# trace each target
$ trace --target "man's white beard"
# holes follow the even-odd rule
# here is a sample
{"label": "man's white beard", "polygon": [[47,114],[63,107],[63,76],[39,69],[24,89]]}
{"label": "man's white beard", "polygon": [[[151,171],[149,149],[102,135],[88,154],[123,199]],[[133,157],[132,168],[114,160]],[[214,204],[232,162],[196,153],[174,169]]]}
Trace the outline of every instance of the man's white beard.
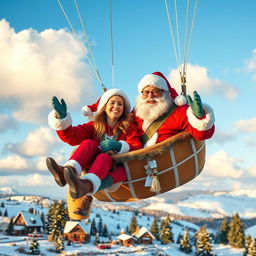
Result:
{"label": "man's white beard", "polygon": [[142,95],[138,95],[135,108],[136,113],[136,117],[137,116],[147,122],[151,123],[158,118],[158,117],[167,112],[168,108],[172,105],[174,101],[173,100],[169,95],[168,93],[163,93],[163,96],[160,98],[155,98],[156,102],[154,105],[147,103],[147,99],[143,99]]}

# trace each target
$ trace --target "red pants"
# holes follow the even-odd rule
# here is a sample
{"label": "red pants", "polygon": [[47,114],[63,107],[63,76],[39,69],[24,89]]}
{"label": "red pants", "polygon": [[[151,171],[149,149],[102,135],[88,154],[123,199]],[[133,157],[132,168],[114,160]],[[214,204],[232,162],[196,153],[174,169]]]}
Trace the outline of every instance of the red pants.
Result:
{"label": "red pants", "polygon": [[114,170],[111,170],[113,164],[112,162],[112,158],[107,154],[100,151],[98,143],[93,140],[87,139],[82,142],[72,155],[69,160],[74,160],[79,163],[82,169],[88,169],[87,173],[92,173],[96,175],[101,181],[108,175],[110,175],[113,181],[113,184],[119,182],[125,181],[126,179],[126,173],[124,168],[122,165],[117,166]]}

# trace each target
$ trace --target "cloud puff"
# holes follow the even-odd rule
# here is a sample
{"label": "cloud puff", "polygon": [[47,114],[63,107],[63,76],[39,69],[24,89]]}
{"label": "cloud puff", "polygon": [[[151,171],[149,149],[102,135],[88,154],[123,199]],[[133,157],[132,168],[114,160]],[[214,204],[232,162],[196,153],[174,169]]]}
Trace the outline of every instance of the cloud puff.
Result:
{"label": "cloud puff", "polygon": [[225,143],[232,141],[236,139],[235,135],[231,134],[230,133],[230,132],[221,131],[217,129],[216,129],[214,134],[213,136],[214,140],[213,141],[219,144],[223,145]]}
{"label": "cloud puff", "polygon": [[26,160],[20,156],[15,154],[9,156],[4,159],[0,159],[0,170],[22,170],[27,168],[28,166],[28,164]]}
{"label": "cloud puff", "polygon": [[240,178],[245,171],[242,169],[238,167],[238,164],[239,160],[228,156],[228,154],[224,151],[222,150],[208,157],[205,165],[204,172],[208,175],[218,177],[233,178],[237,179]]}
{"label": "cloud puff", "polygon": [[57,142],[57,140],[56,136],[50,128],[46,127],[41,127],[33,131],[31,131],[22,143],[10,143],[6,145],[5,144],[5,149],[9,151],[23,156],[27,156],[29,157],[46,155],[54,147]]}
{"label": "cloud puff", "polygon": [[7,131],[8,130],[17,130],[18,128],[18,124],[17,120],[13,119],[15,118],[9,116],[5,114],[0,114],[0,133],[3,133]]}
{"label": "cloud puff", "polygon": [[32,29],[27,29],[16,33],[10,26],[6,20],[0,20],[0,46],[1,50],[0,67],[0,100],[11,101],[14,107],[13,112],[14,117],[21,121],[36,122],[42,122],[44,118],[49,111],[51,97],[55,95],[66,99],[70,107],[75,106],[83,99],[83,104],[93,93],[93,84],[91,70],[83,60],[83,53],[79,44],[71,34],[62,29],[58,30],[48,29],[41,32],[40,33]]}
{"label": "cloud puff", "polygon": [[[187,90],[188,94],[193,94],[191,93],[195,90],[199,92],[203,95],[208,95],[212,94],[223,95],[228,99],[233,99],[237,97],[238,92],[235,86],[217,79],[215,79],[208,77],[208,73],[207,68],[195,65],[189,64],[187,66],[187,74],[190,74],[187,78]],[[168,76],[169,81],[170,81],[172,86],[178,91],[180,91],[180,79],[179,70],[177,69],[172,69],[169,75]]]}
{"label": "cloud puff", "polygon": [[52,177],[46,177],[41,175],[37,173],[34,174],[25,180],[23,185],[32,186],[43,186],[52,185]]}
{"label": "cloud puff", "polygon": [[251,58],[246,61],[246,65],[245,67],[248,72],[252,72],[253,74],[253,80],[256,80],[256,50],[255,48],[252,52],[252,54]]}
{"label": "cloud puff", "polygon": [[253,118],[245,120],[240,120],[235,123],[235,126],[238,131],[248,133],[255,133],[256,131],[256,117],[254,118]]}

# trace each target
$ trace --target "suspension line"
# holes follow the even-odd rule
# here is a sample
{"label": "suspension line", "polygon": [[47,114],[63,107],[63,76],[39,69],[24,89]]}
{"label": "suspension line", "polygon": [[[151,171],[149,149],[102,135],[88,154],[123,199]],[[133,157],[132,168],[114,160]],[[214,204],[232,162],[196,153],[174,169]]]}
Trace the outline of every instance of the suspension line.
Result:
{"label": "suspension line", "polygon": [[[94,60],[94,64],[91,61],[88,55],[85,47],[81,40],[78,36],[69,18],[60,1],[61,0],[58,0],[58,2],[63,13],[76,39],[79,43],[83,51],[83,52],[87,59],[98,80],[101,84],[103,91],[106,91],[106,89],[105,85],[104,85],[100,75],[97,68],[95,61]],[[89,45],[88,37],[86,35],[87,44]],[[85,30],[83,25],[84,32],[86,36]],[[80,9],[77,9],[78,11],[80,14],[79,10]],[[78,8],[77,4],[76,3],[77,8]],[[94,55],[92,54],[91,54],[92,56]],[[90,48],[89,46],[88,48]],[[95,66],[93,65],[95,64]],[[81,20],[80,21],[81,23]],[[89,51],[90,53],[90,50]]]}
{"label": "suspension line", "polygon": [[114,52],[113,48],[114,50],[113,43],[113,28],[112,19],[113,21],[112,16],[112,0],[109,0],[110,17],[110,33],[111,45],[112,65],[112,87],[115,88],[115,80],[114,65]]}

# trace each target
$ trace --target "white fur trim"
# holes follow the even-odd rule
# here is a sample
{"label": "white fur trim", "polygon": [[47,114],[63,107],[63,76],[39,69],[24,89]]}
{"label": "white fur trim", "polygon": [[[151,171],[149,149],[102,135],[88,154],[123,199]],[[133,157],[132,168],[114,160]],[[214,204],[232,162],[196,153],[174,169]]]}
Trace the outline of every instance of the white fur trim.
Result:
{"label": "white fur trim", "polygon": [[213,110],[209,105],[205,104],[203,104],[204,109],[206,114],[204,119],[199,119],[194,115],[191,107],[190,106],[187,110],[187,114],[188,120],[192,127],[193,127],[200,131],[205,131],[211,128],[213,125],[215,121],[214,111]]}
{"label": "white fur trim", "polygon": [[85,116],[88,117],[92,116],[92,110],[86,105],[81,109],[81,113]]}
{"label": "white fur trim", "polygon": [[81,178],[85,180],[86,179],[92,182],[93,186],[93,191],[89,193],[87,193],[87,195],[91,195],[95,194],[98,190],[101,184],[101,181],[99,177],[93,173],[87,173],[86,175]]}
{"label": "white fur trim", "polygon": [[106,91],[102,96],[100,99],[97,110],[98,113],[108,101],[111,97],[117,95],[123,97],[125,106],[126,108],[127,113],[131,112],[130,111],[130,102],[127,96],[124,92],[120,90],[115,88],[116,89],[111,89]]}
{"label": "white fur trim", "polygon": [[118,153],[119,154],[125,153],[129,152],[130,148],[129,144],[125,141],[121,140],[117,141],[120,142],[122,144],[121,149]]}
{"label": "white fur trim", "polygon": [[187,102],[186,97],[182,94],[181,94],[176,97],[175,98],[174,103],[178,106],[182,106],[186,104]]}
{"label": "white fur trim", "polygon": [[72,123],[72,119],[70,113],[69,114],[68,112],[66,117],[62,119],[58,119],[56,116],[56,114],[55,110],[53,110],[49,113],[48,118],[48,123],[50,127],[56,130],[63,130],[69,127]]}
{"label": "white fur trim", "polygon": [[155,145],[158,138],[158,133],[157,132],[150,138],[151,139],[147,141],[147,142],[144,146],[144,148],[154,145]]}
{"label": "white fur trim", "polygon": [[138,84],[138,90],[140,94],[144,88],[151,85],[163,90],[169,92],[169,89],[167,84],[165,80],[161,77],[157,75],[151,74],[147,74],[142,78]]}
{"label": "white fur trim", "polygon": [[71,159],[67,161],[64,165],[65,166],[70,166],[74,168],[75,168],[76,172],[76,176],[77,176],[79,177],[82,171],[81,165],[75,160]]}

